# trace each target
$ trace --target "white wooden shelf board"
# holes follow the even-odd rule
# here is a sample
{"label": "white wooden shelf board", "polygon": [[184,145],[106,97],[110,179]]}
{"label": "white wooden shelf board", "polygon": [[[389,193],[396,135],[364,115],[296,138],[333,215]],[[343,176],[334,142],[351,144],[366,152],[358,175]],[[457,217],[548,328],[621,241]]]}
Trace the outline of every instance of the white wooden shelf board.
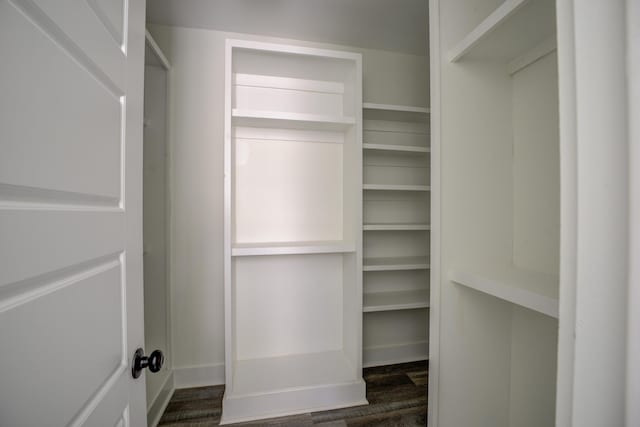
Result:
{"label": "white wooden shelf board", "polygon": [[297,129],[324,130],[343,130],[355,124],[355,119],[352,117],[319,115],[295,113],[275,111],[249,110],[233,109],[232,114],[234,125],[252,127],[271,127]]}
{"label": "white wooden shelf board", "polygon": [[421,191],[425,192],[430,191],[430,186],[422,185],[398,185],[376,184],[364,184],[363,187],[364,190],[392,191]]}
{"label": "white wooden shelf board", "polygon": [[430,148],[426,147],[412,146],[399,145],[383,144],[378,144],[364,143],[362,148],[367,150],[388,151],[400,152],[415,153],[430,153]]}
{"label": "white wooden shelf board", "polygon": [[398,223],[390,224],[380,223],[374,224],[364,224],[363,229],[365,231],[385,231],[424,230],[430,230],[431,228],[429,224],[420,224]]}
{"label": "white wooden shelf board", "polygon": [[235,398],[255,394],[310,387],[354,382],[358,380],[354,375],[355,371],[342,351],[328,351],[324,352],[293,355],[247,360],[239,360],[234,363],[233,384],[230,396]]}
{"label": "white wooden shelf board", "polygon": [[363,261],[363,271],[386,271],[409,270],[420,270],[429,269],[430,267],[427,257],[386,257],[382,258],[365,258]]}
{"label": "white wooden shelf board", "polygon": [[255,74],[239,73],[234,73],[234,84],[237,86],[243,86],[264,88],[281,89],[293,91],[305,91],[325,93],[344,94],[344,83],[339,82],[315,80],[276,76]]}
{"label": "white wooden shelf board", "polygon": [[449,272],[449,280],[458,284],[512,303],[558,319],[559,308],[558,301],[558,278],[550,275],[527,271],[511,267],[498,270],[487,273],[480,273],[471,270],[455,269]]}
{"label": "white wooden shelf board", "polygon": [[424,107],[406,106],[402,105],[386,104],[375,103],[363,102],[363,109],[375,110],[392,111],[400,112],[421,113],[426,114],[430,113],[430,109]]}
{"label": "white wooden shelf board", "polygon": [[429,308],[429,301],[428,292],[425,290],[413,290],[409,291],[380,292],[370,293],[364,293],[363,312],[375,312],[414,309]]}
{"label": "white wooden shelf board", "polygon": [[235,244],[232,248],[232,256],[278,255],[295,254],[335,253],[355,252],[355,244],[342,241],[301,241],[299,242],[276,242],[254,243],[241,243]]}
{"label": "white wooden shelf board", "polygon": [[506,0],[490,14],[490,15],[474,28],[457,44],[448,53],[449,62],[456,62],[466,57],[507,60],[516,58],[551,36],[555,34],[555,0]]}
{"label": "white wooden shelf board", "polygon": [[363,347],[363,368],[371,367],[426,360],[429,358],[428,353],[429,342],[425,340],[420,341],[380,346]]}

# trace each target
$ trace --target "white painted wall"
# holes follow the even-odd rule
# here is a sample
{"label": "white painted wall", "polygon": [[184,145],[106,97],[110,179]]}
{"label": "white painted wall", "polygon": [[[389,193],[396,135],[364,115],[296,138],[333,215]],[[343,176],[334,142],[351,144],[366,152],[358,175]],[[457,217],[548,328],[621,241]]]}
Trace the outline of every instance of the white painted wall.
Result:
{"label": "white painted wall", "polygon": [[165,363],[163,369],[157,373],[145,372],[148,424],[155,426],[167,404],[173,389],[171,366],[170,341],[169,284],[167,278],[167,267],[169,245],[168,236],[169,199],[167,158],[168,152],[166,130],[168,94],[167,89],[167,72],[155,58],[148,44],[146,48],[143,149],[143,240],[145,351],[147,355],[158,348],[165,353]]}
{"label": "white painted wall", "polygon": [[172,65],[170,80],[170,139],[172,146],[173,190],[171,284],[173,363],[177,387],[224,382],[223,225],[223,150],[224,88],[224,43],[226,38],[268,41],[352,51],[362,53],[364,74],[363,85],[364,101],[371,102],[426,106],[428,101],[428,61],[426,57],[363,49],[208,30],[161,26],[151,26],[150,31],[167,56]]}

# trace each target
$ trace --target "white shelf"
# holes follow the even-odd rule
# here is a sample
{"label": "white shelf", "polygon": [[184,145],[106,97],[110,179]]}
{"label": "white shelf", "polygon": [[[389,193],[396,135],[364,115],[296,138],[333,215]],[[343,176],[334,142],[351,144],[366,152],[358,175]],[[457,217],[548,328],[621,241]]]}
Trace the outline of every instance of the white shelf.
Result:
{"label": "white shelf", "polygon": [[400,112],[419,113],[426,114],[430,113],[430,109],[424,107],[406,106],[402,105],[386,104],[373,103],[363,102],[363,109],[374,110],[393,111]]}
{"label": "white shelf", "polygon": [[527,271],[511,267],[497,270],[490,273],[481,273],[459,269],[450,271],[449,280],[458,284],[532,310],[558,319],[558,278],[550,275]]}
{"label": "white shelf", "polygon": [[409,291],[402,291],[366,293],[364,293],[363,312],[376,312],[428,308],[429,306],[429,299],[427,290],[413,290]]}
{"label": "white shelf", "polygon": [[546,39],[555,34],[555,0],[506,0],[447,53],[449,61],[456,62],[466,57],[508,60],[523,54]]}
{"label": "white shelf", "polygon": [[430,186],[422,185],[397,185],[375,184],[364,184],[363,187],[364,190],[394,191],[421,191],[425,192],[430,191]]}
{"label": "white shelf", "polygon": [[300,354],[249,360],[238,360],[233,363],[233,384],[227,384],[223,400],[223,410],[221,424],[228,424],[309,412],[313,410],[338,408],[369,404],[365,398],[366,386],[359,371],[351,364],[342,351],[329,351],[309,354]]}
{"label": "white shelf", "polygon": [[308,241],[306,242],[276,242],[254,243],[243,243],[235,244],[232,248],[232,256],[249,256],[272,255],[301,254],[338,253],[355,252],[355,244],[342,241]]}
{"label": "white shelf", "polygon": [[238,397],[262,393],[269,393],[280,390],[285,390],[300,387],[310,387],[333,384],[337,384],[357,381],[352,367],[342,351],[329,351],[324,352],[236,361],[234,369],[234,382],[231,397]]}
{"label": "white shelf", "polygon": [[377,144],[363,143],[363,149],[383,151],[405,152],[410,153],[429,153],[431,149],[427,147],[409,146],[401,145],[381,144]]}
{"label": "white shelf", "polygon": [[378,223],[376,224],[364,224],[363,229],[365,231],[388,231],[423,230],[430,230],[431,228],[429,224],[419,224],[397,223],[393,224],[387,223]]}
{"label": "white shelf", "polygon": [[234,125],[252,127],[282,128],[314,130],[326,130],[341,131],[355,124],[355,120],[353,117],[335,116],[294,113],[275,111],[247,110],[233,109],[232,114]]}
{"label": "white shelf", "polygon": [[384,258],[365,258],[363,261],[363,271],[388,271],[411,270],[423,270],[431,268],[427,257],[386,257]]}

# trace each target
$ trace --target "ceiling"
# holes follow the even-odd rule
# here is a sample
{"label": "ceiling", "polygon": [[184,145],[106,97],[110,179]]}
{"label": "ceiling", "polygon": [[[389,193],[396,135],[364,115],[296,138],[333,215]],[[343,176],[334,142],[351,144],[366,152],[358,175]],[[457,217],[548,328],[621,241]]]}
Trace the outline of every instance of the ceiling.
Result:
{"label": "ceiling", "polygon": [[148,0],[147,5],[147,19],[148,23],[211,29],[337,44],[423,55],[427,55],[428,0]]}

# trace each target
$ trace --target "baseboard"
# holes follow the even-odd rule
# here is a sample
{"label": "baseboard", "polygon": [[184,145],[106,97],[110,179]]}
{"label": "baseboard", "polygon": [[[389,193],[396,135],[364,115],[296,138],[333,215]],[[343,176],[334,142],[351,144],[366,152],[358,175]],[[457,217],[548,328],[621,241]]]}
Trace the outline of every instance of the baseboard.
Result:
{"label": "baseboard", "polygon": [[332,384],[293,388],[248,394],[240,396],[230,396],[225,394],[222,404],[223,408],[220,425],[260,420],[267,418],[277,418],[291,415],[364,405],[368,404],[366,397],[366,386],[364,380],[360,379],[352,382],[337,384]]}
{"label": "baseboard", "polygon": [[393,364],[410,362],[428,359],[428,341],[417,342],[391,345],[387,346],[380,346],[363,348],[363,367],[369,367]]}
{"label": "baseboard", "polygon": [[156,427],[158,424],[172,396],[175,389],[174,384],[174,375],[171,371],[167,376],[162,386],[157,394],[147,407],[147,418],[149,427]]}
{"label": "baseboard", "polygon": [[196,366],[180,367],[174,368],[174,384],[176,389],[196,387],[216,385],[220,385],[225,383],[225,370],[224,363]]}

